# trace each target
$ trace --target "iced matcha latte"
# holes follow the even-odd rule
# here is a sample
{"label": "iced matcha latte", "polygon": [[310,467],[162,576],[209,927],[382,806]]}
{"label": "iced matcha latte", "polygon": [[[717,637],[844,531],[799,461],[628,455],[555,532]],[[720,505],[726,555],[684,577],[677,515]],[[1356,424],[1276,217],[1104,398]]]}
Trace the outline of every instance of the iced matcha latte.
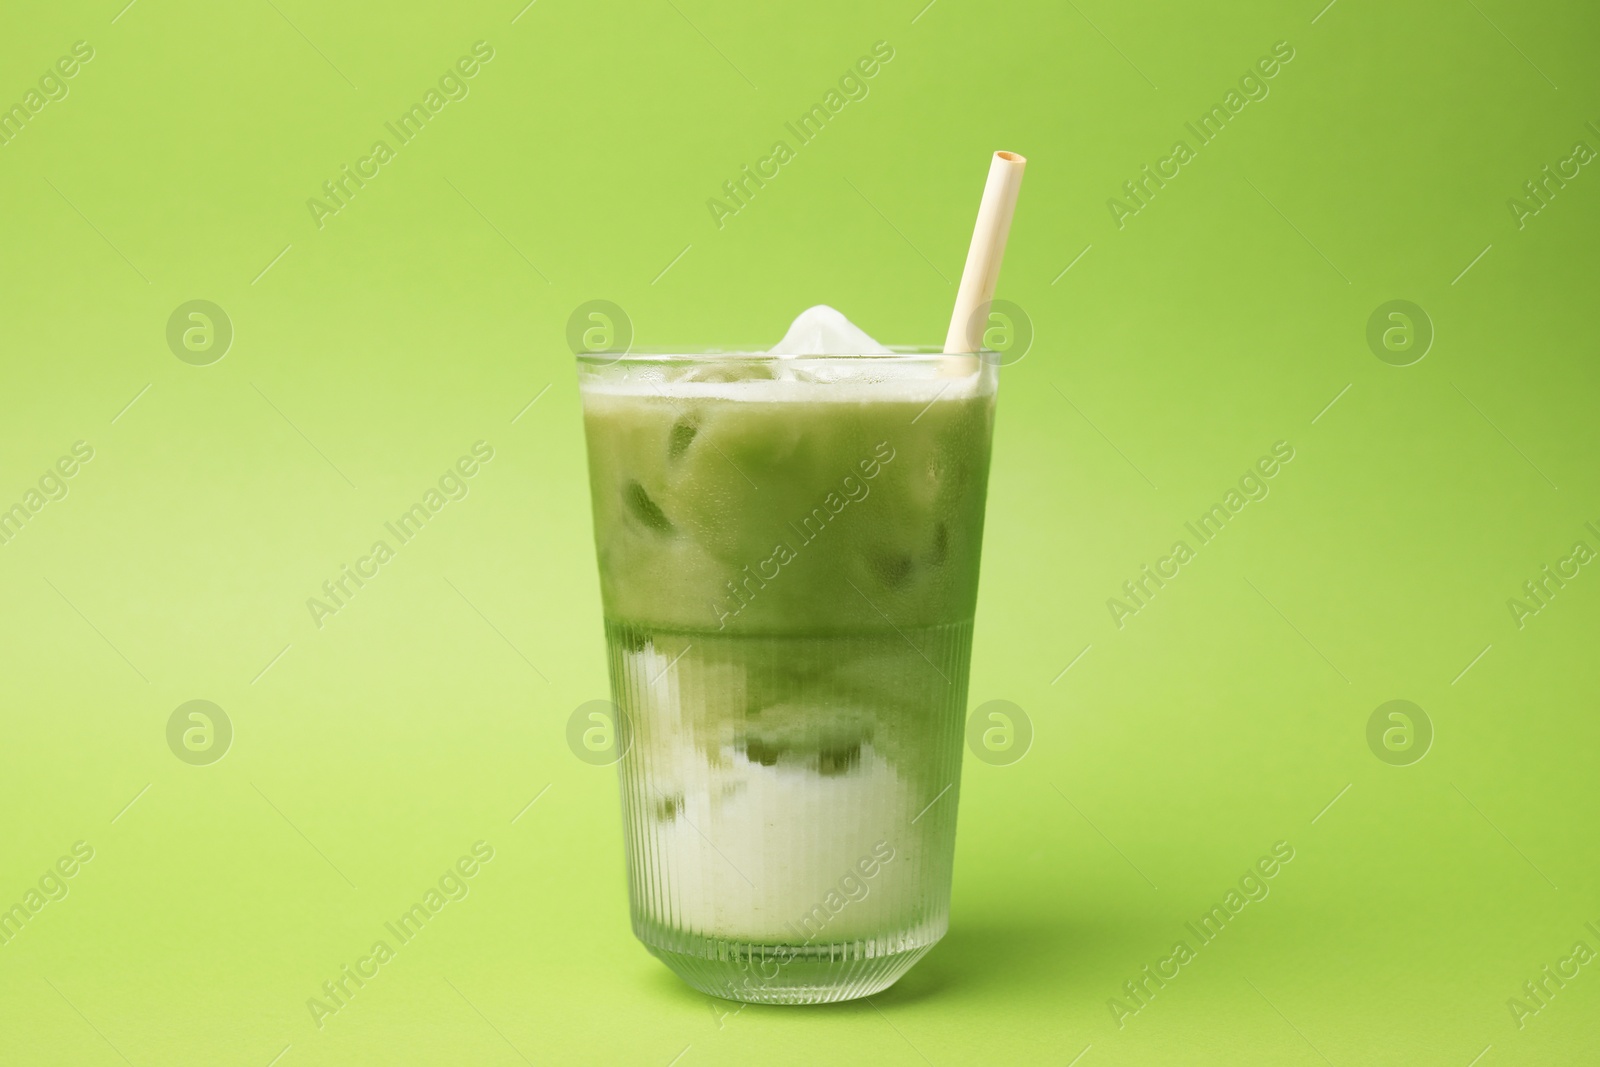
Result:
{"label": "iced matcha latte", "polygon": [[946,928],[969,659],[996,382],[993,365],[971,358],[889,354],[866,356],[580,356],[580,376],[612,687],[630,734],[621,772],[634,930],[652,952],[704,993],[748,1001],[810,1003],[870,995],[892,983],[941,937]]}

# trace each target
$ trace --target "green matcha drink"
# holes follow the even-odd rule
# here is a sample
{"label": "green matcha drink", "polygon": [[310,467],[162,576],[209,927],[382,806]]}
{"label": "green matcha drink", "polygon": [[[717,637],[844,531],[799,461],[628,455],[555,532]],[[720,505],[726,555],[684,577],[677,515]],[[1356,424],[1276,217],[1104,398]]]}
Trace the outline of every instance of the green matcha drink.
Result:
{"label": "green matcha drink", "polygon": [[946,930],[968,670],[996,383],[991,363],[929,355],[704,357],[580,357],[579,366],[612,688],[631,735],[621,770],[634,928],[648,948],[698,989],[741,1000],[804,1003],[869,995],[898,979]]}

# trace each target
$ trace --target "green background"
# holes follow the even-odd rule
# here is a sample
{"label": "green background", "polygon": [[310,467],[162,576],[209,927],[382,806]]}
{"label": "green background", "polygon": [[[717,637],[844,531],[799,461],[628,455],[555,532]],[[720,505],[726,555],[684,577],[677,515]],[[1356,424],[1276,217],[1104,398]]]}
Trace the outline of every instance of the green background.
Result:
{"label": "green background", "polygon": [[[1600,577],[1592,563],[1519,628],[1506,602],[1600,526],[1594,313],[1600,178],[1591,162],[1520,228],[1506,201],[1581,141],[1600,149],[1596,14],[1575,3],[1227,4],[821,2],[783,6],[704,0],[369,5],[13,2],[0,26],[0,104],[17,101],[80,39],[95,55],[0,153],[0,506],[10,507],[79,439],[95,455],[0,553],[0,907],[16,903],[77,840],[95,855],[0,953],[0,1062],[25,1064],[798,1063],[1578,1064],[1600,1046],[1600,963],[1591,963],[1519,1027],[1506,1001],[1600,926],[1596,702]],[[566,718],[607,686],[568,315],[590,298],[624,306],[644,348],[770,345],[803,306],[833,303],[886,343],[935,344],[943,334],[990,151],[1030,157],[1000,292],[1031,315],[1035,347],[1003,375],[970,701],[1014,700],[1033,722],[1033,747],[1010,766],[967,761],[949,937],[898,985],[866,1004],[737,1010],[679,985],[629,934],[616,777],[567,750]],[[305,1004],[478,839],[496,855],[431,925],[319,1031]],[[304,603],[480,439],[496,453],[454,502],[320,630]],[[1121,629],[1105,604],[1280,439],[1296,458]],[[881,39],[895,50],[869,86],[720,230],[705,205]],[[305,203],[481,39],[495,58],[320,230]],[[1121,1028],[1107,1005],[1280,840],[1296,850],[1271,887]],[[1106,203],[1282,40],[1295,58],[1120,230]],[[192,698],[221,705],[236,734],[220,763],[187,766],[166,745],[168,716]],[[167,348],[167,318],[193,298],[224,307],[236,333],[225,359],[193,367]],[[1368,316],[1393,298],[1420,304],[1437,334],[1423,360],[1397,368],[1367,347]],[[1392,698],[1419,704],[1436,734],[1424,760],[1396,767],[1367,747],[1367,719]]]}

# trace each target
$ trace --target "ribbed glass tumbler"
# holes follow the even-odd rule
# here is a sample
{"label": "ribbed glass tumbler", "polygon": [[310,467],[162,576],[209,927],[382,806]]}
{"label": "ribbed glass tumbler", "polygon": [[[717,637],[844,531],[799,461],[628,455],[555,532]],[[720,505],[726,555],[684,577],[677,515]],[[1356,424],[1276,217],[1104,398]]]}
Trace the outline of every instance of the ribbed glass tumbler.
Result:
{"label": "ribbed glass tumbler", "polygon": [[947,929],[966,694],[996,381],[993,365],[973,358],[910,353],[887,356],[770,357],[742,355],[579,357],[611,684],[623,749],[620,768],[634,933],[696,990],[744,1002],[817,1003],[871,995],[896,981]]}

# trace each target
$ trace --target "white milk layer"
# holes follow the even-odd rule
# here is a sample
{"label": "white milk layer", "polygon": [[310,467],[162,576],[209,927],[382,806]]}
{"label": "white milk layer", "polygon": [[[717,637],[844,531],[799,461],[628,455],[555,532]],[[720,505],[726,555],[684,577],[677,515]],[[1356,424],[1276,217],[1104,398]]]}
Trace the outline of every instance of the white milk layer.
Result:
{"label": "white milk layer", "polygon": [[636,861],[654,870],[647,876],[655,906],[678,929],[735,941],[823,945],[869,938],[913,926],[920,912],[924,875],[913,821],[928,799],[869,743],[862,746],[858,765],[845,774],[824,776],[809,768],[751,762],[726,723],[708,723],[694,711],[695,696],[682,694],[667,656],[650,648],[627,655],[627,672],[638,680],[657,679],[649,688],[648,727],[635,732],[633,757],[644,768],[649,795],[636,820]]}

